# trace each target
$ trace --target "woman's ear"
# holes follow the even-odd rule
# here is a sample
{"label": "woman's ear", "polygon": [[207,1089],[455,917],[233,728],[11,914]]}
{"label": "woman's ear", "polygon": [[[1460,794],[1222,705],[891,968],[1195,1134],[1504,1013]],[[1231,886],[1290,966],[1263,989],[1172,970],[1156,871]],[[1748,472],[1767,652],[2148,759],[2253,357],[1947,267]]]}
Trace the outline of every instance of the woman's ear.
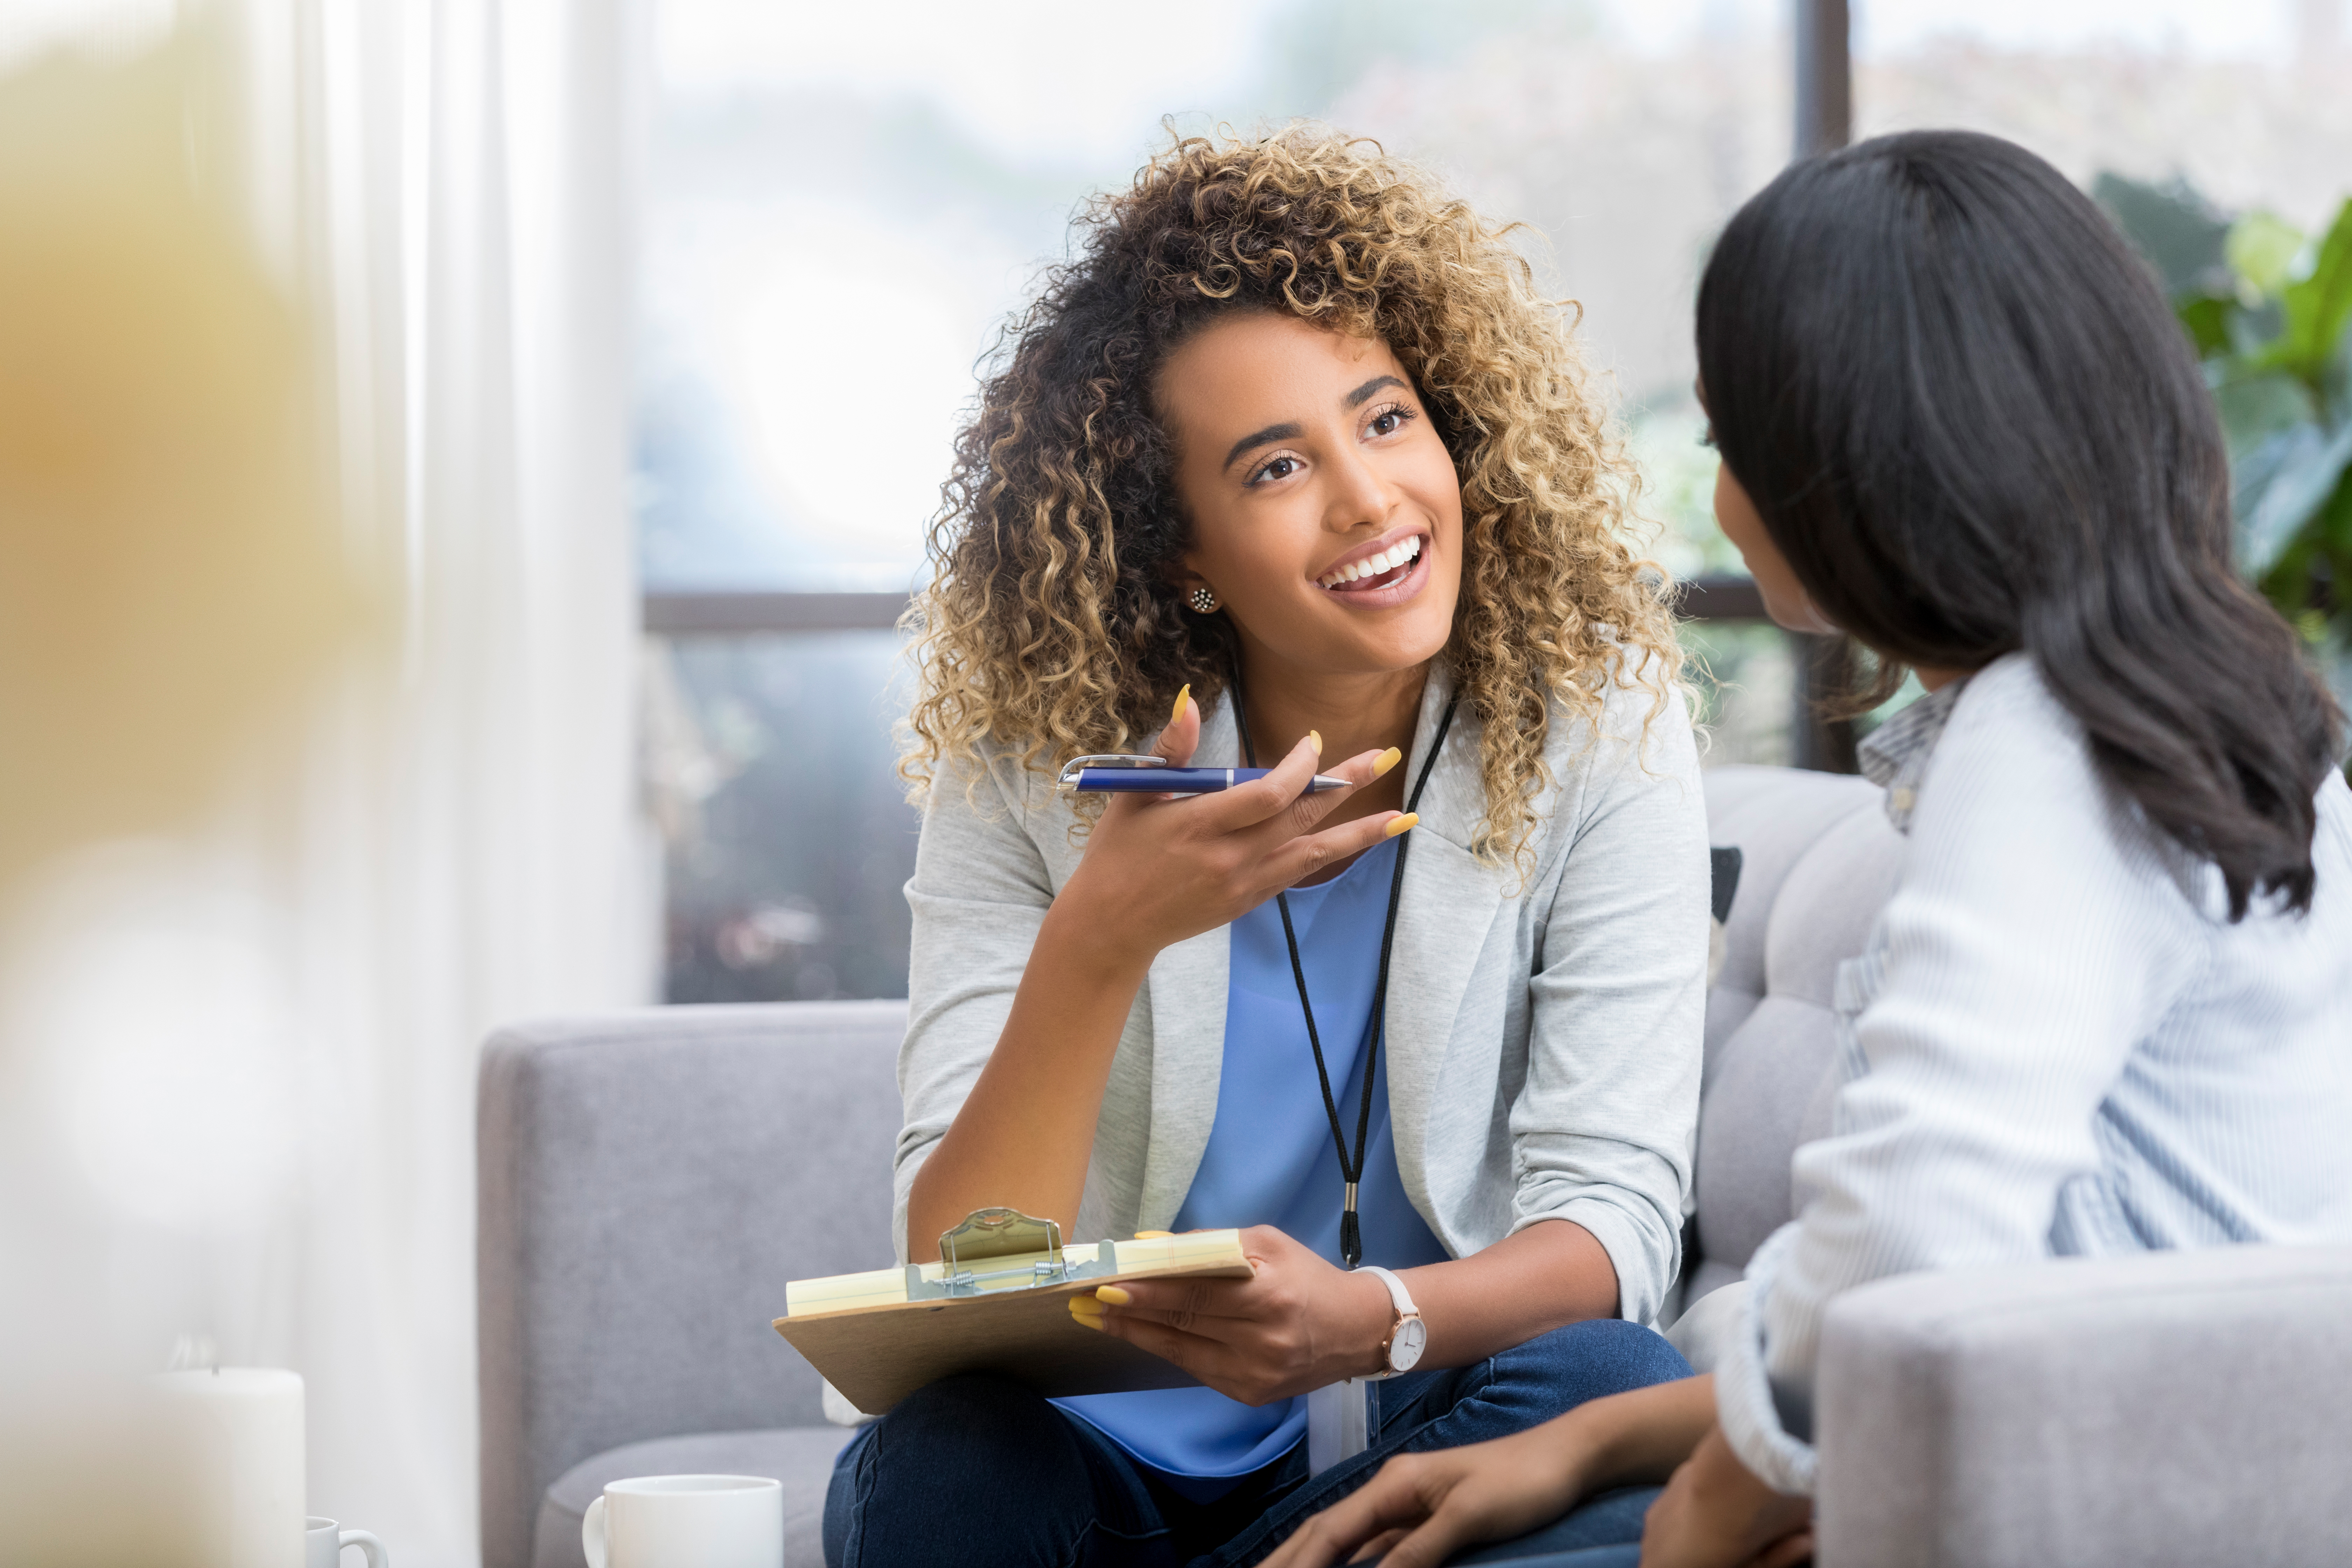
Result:
{"label": "woman's ear", "polygon": [[1190,608],[1203,613],[1214,608],[1220,597],[1212,584],[1191,567],[1188,560],[1181,559],[1170,565],[1162,576],[1176,591],[1180,599]]}

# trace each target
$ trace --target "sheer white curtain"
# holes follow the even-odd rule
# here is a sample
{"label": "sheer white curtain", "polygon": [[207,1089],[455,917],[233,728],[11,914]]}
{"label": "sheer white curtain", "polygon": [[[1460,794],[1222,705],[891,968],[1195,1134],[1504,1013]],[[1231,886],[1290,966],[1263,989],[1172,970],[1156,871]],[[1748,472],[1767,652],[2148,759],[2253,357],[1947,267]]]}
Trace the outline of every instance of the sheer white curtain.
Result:
{"label": "sheer white curtain", "polygon": [[[178,1521],[121,1478],[137,1440],[112,1393],[163,1367],[178,1332],[210,1339],[223,1364],[294,1367],[308,1384],[310,1508],[378,1532],[405,1568],[465,1568],[477,1561],[473,1089],[479,1040],[502,1020],[649,1000],[656,959],[656,865],[634,786],[637,616],[628,510],[628,0],[204,0],[182,5],[105,3],[133,16],[85,55],[0,15],[0,722],[11,762],[0,781],[0,1560],[158,1562]],[[382,635],[307,688],[344,624],[346,556],[382,590]],[[309,446],[331,451],[331,506],[312,495]],[[319,428],[289,432],[289,405]]]}
{"label": "sheer white curtain", "polygon": [[294,963],[315,1137],[295,1267],[281,1271],[287,1359],[309,1379],[311,1507],[378,1531],[408,1568],[477,1561],[472,1100],[477,1047],[488,1029],[518,1016],[650,1001],[656,961],[656,886],[633,784],[637,605],[628,508],[628,55],[622,0],[267,0],[249,10],[256,152],[286,175],[283,230],[328,317],[346,509],[358,547],[398,584],[394,655],[349,679],[326,713],[276,844],[299,948]]}

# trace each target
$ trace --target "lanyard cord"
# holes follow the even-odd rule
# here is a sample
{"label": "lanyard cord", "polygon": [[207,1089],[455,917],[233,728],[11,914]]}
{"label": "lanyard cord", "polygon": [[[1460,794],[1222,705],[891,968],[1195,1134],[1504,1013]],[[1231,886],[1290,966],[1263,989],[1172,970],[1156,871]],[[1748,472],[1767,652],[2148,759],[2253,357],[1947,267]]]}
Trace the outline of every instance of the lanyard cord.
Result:
{"label": "lanyard cord", "polygon": [[[1362,1258],[1357,1198],[1367,1147],[1375,1082],[1385,1025],[1385,1005],[1393,941],[1410,835],[1397,847],[1380,953],[1368,1058],[1363,1078],[1354,1153],[1350,1158],[1313,1013],[1286,892],[1277,892],[1276,901],[1344,1184],[1339,1245],[1344,1267],[1353,1269]],[[1449,732],[1458,701],[1458,693],[1451,696],[1407,803],[1407,812],[1416,811],[1432,770]],[[1236,673],[1232,687],[1234,715],[1246,765],[1256,766]]]}

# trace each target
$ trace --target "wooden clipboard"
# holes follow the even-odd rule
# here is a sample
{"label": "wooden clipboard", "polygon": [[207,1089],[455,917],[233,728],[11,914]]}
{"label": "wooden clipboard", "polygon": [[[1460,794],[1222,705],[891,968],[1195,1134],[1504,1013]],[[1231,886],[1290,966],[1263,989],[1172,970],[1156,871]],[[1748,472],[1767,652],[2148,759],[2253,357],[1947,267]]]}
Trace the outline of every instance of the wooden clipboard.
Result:
{"label": "wooden clipboard", "polygon": [[1055,1223],[998,1209],[981,1210],[941,1238],[940,1262],[795,1282],[787,1287],[787,1312],[772,1325],[842,1395],[865,1414],[881,1415],[915,1390],[962,1372],[987,1372],[1012,1378],[1049,1397],[1195,1385],[1196,1381],[1168,1362],[1073,1320],[1066,1301],[1074,1295],[1134,1279],[1251,1277],[1237,1229],[1064,1247]]}

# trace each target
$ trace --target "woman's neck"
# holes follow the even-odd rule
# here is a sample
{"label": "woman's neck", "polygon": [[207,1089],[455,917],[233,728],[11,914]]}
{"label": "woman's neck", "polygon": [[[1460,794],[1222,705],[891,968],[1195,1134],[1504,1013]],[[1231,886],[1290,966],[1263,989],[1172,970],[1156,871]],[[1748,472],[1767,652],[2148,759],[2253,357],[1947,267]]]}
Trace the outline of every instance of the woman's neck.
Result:
{"label": "woman's neck", "polygon": [[1426,664],[1398,671],[1338,674],[1302,670],[1270,657],[1244,654],[1242,707],[1248,721],[1249,740],[1261,766],[1271,766],[1312,730],[1320,733],[1323,757],[1332,763],[1391,746],[1409,752],[1429,671]]}

